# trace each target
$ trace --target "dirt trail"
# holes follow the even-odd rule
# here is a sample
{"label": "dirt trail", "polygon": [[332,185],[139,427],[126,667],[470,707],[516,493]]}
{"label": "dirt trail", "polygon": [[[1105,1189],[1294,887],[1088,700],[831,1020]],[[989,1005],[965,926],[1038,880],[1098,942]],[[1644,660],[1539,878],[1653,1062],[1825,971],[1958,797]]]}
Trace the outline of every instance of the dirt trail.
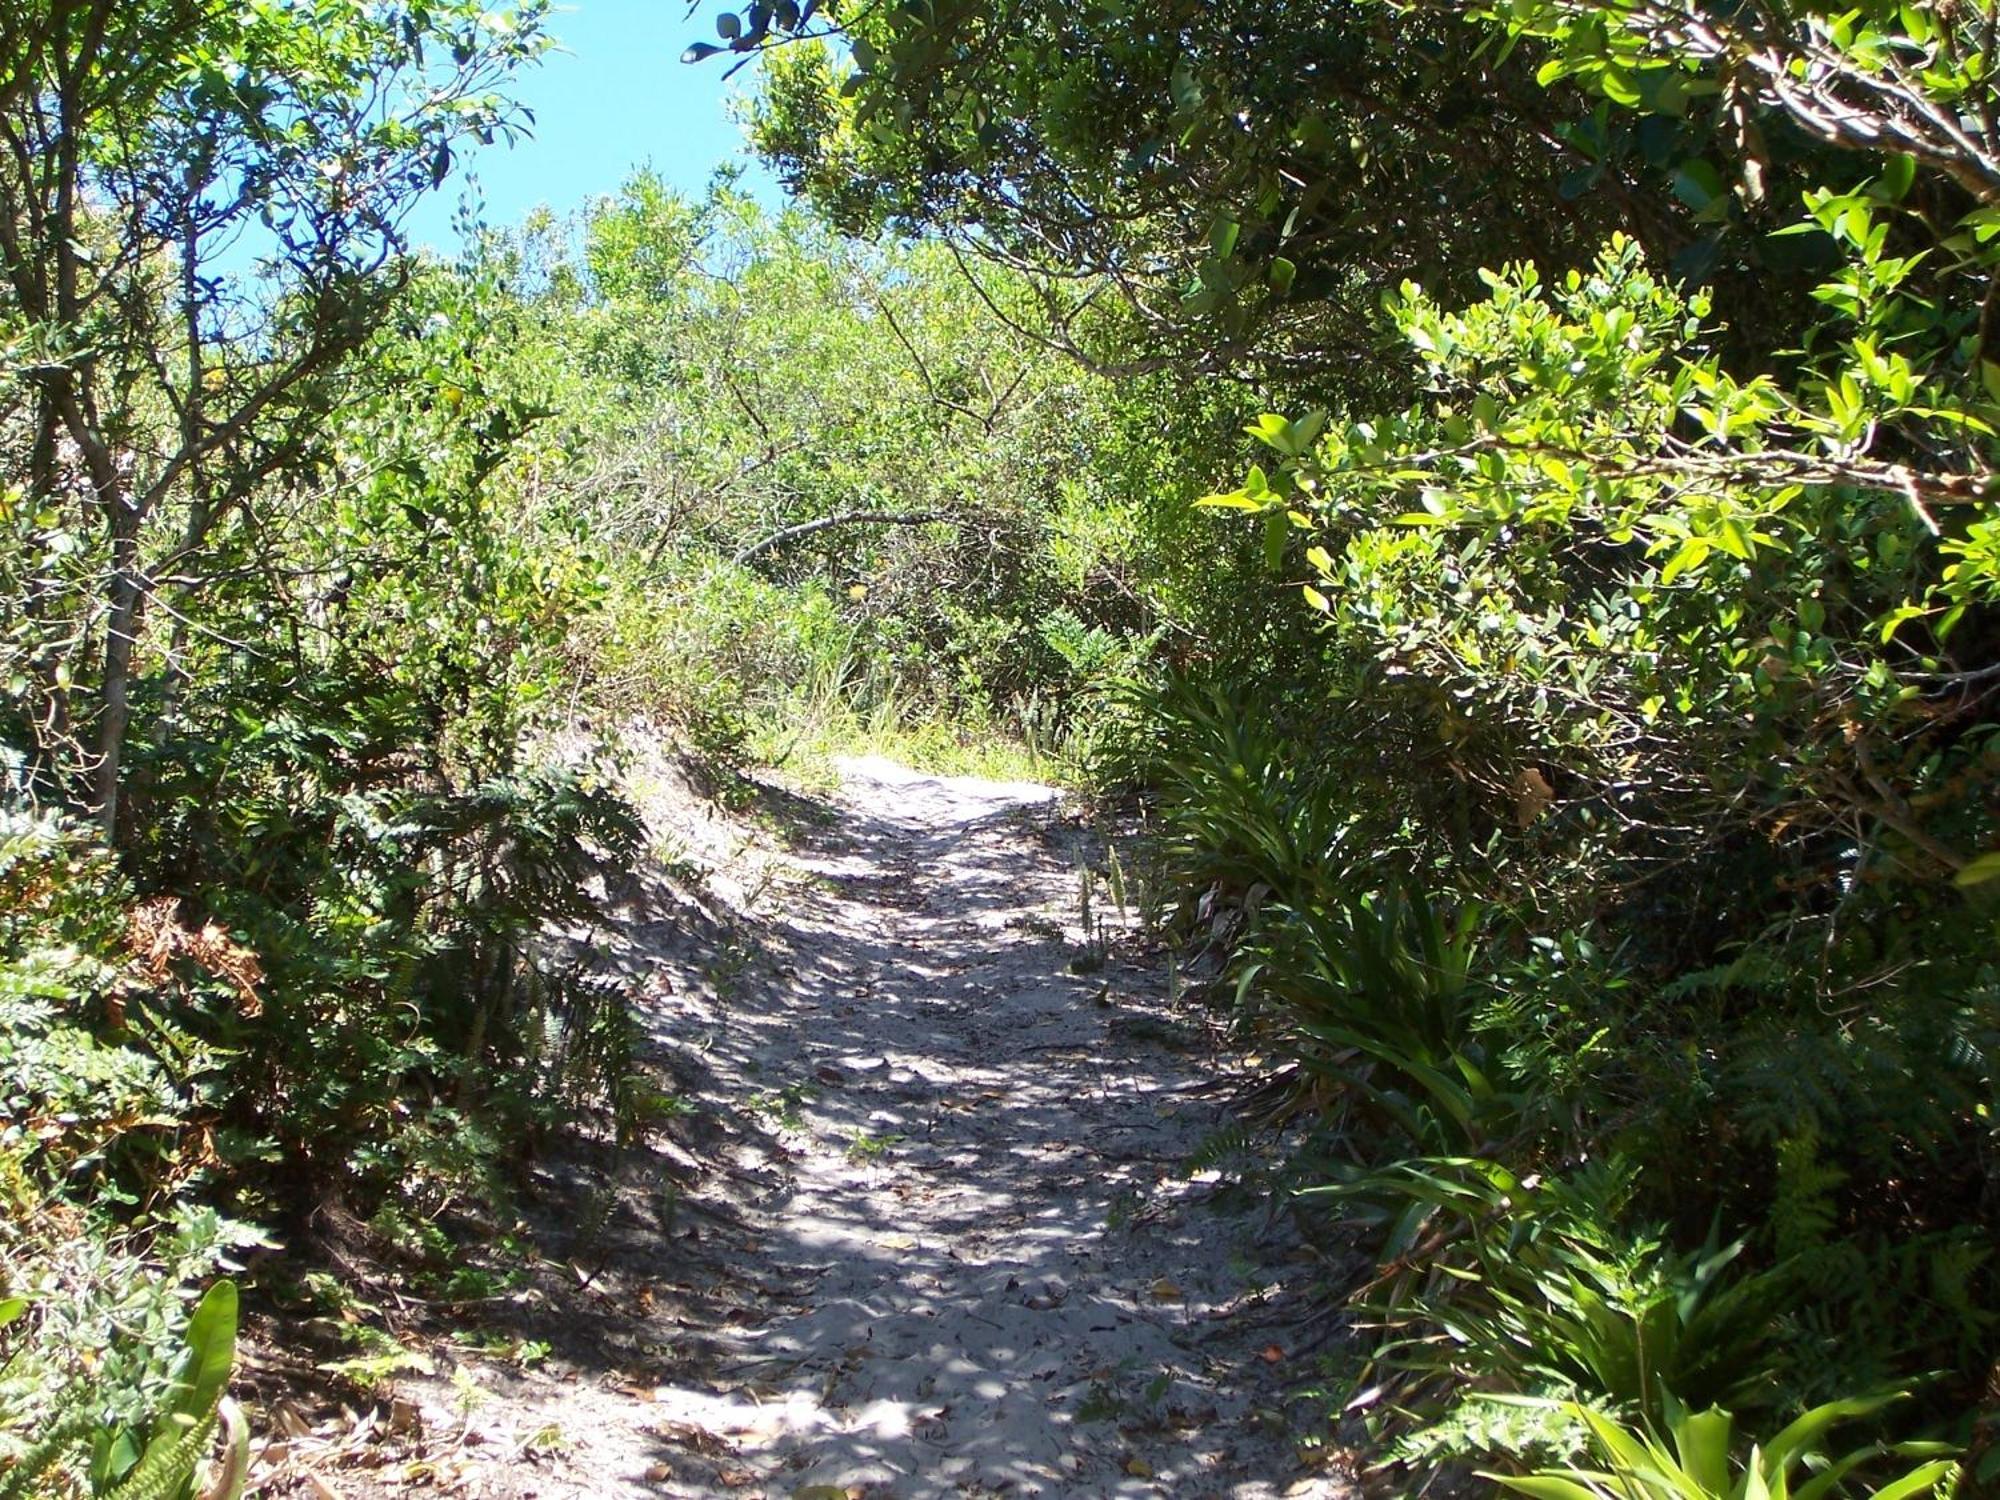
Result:
{"label": "dirt trail", "polygon": [[[1349,1493],[1328,1471],[1301,1468],[1284,1395],[1308,1376],[1299,1299],[1277,1287],[1305,1281],[1286,1230],[1256,1205],[1221,1206],[1214,1181],[1187,1180],[1186,1157],[1226,1122],[1198,1086],[1210,1079],[1201,1030],[1167,1014],[1161,974],[1115,957],[1101,972],[1075,974],[1080,830],[1064,823],[1047,788],[925,776],[873,759],[849,763],[833,814],[750,858],[699,846],[717,830],[677,832],[723,866],[709,890],[754,917],[755,944],[723,955],[673,952],[670,918],[635,916],[613,950],[621,968],[650,974],[648,1027],[703,1109],[757,1121],[706,1143],[722,1170],[655,1205],[660,1226],[617,1246],[620,1275],[592,1279],[615,1359],[564,1362],[517,1383],[478,1420],[506,1429],[486,1441],[490,1467],[515,1435],[516,1481],[472,1488],[553,1494],[764,1495],[802,1500],[946,1496],[1329,1496]],[[528,1468],[522,1433],[550,1432],[552,1453]],[[659,1316],[671,1287],[702,1286]]]}

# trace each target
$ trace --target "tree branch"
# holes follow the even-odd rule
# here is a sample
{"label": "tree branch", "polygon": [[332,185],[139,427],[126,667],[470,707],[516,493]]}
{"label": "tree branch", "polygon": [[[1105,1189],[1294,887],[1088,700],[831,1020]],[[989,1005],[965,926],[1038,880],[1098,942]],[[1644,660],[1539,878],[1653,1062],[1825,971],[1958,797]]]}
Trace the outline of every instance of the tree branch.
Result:
{"label": "tree branch", "polygon": [[964,519],[944,512],[888,513],[869,511],[852,511],[821,518],[782,529],[738,551],[732,558],[733,564],[742,565],[763,552],[824,530],[840,526],[862,524],[911,526],[937,523],[964,526]]}

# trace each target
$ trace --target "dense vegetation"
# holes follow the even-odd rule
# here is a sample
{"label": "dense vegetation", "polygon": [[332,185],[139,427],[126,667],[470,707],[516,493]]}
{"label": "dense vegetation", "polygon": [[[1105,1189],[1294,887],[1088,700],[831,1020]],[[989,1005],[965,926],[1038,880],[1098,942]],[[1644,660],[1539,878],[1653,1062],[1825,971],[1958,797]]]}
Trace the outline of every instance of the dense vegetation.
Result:
{"label": "dense vegetation", "polygon": [[872,737],[947,762],[1013,752],[1148,811],[1179,931],[1214,964],[1213,1000],[1273,1064],[1240,1147],[1346,1260],[1354,1359],[1327,1373],[1330,1421],[1353,1423],[1403,1492],[1456,1464],[1543,1496],[1983,1493],[2000,1482],[2000,895],[2000,521],[1991,492],[2000,413],[2000,11],[1987,4],[1296,3],[961,0],[735,11],[691,54],[764,52],[754,136],[800,201],[775,215],[724,183],[692,202],[642,172],[616,198],[469,239],[456,262],[411,254],[400,224],[466,149],[516,129],[506,85],[546,44],[540,5],[13,0],[0,5],[0,1132],[2,1494],[69,1472],[96,1493],[172,1493],[218,1427],[235,1300],[224,1274],[265,1243],[305,1255],[329,1206],[421,1261],[508,1191],[509,1141],[632,1115],[646,1094],[622,995],[542,941],[644,837],[615,777],[622,733],[668,734],[710,766],[773,761],[810,776],[823,749]]}
{"label": "dense vegetation", "polygon": [[[1973,1445],[1971,1485],[1989,1485],[1994,1324],[1996,779],[1992,462],[1999,398],[1992,8],[1914,5],[1088,6],[946,2],[856,15],[842,51],[809,41],[777,54],[757,129],[790,180],[844,223],[938,235],[1048,288],[1038,331],[1099,361],[1114,344],[1238,376],[1261,462],[1201,505],[1243,516],[1320,625],[1261,655],[1225,640],[1143,680],[1127,773],[1154,790],[1190,896],[1236,909],[1226,966],[1241,1017],[1292,1055],[1283,1109],[1313,1122],[1306,1194],[1374,1256],[1352,1296],[1376,1343],[1353,1400],[1402,1457],[1565,1462],[1587,1451],[1610,1473],[1521,1483],[1539,1494],[1757,1492],[1718,1459],[1671,1480],[1608,1423],[1668,1428],[1712,1405],[1767,1435],[1813,1404],[1912,1390],[1887,1427]],[[1056,292],[1080,275],[1108,288],[1097,322],[1073,319]]]}

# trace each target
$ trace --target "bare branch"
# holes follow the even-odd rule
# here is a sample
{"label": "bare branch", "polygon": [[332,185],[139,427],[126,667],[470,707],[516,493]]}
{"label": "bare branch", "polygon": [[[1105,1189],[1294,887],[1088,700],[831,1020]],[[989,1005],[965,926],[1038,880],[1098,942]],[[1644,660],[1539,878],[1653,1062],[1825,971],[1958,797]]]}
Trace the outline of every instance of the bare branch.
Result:
{"label": "bare branch", "polygon": [[970,523],[964,518],[942,512],[888,513],[869,511],[852,511],[821,518],[783,529],[738,551],[731,560],[741,566],[763,552],[834,527],[863,524],[909,526],[940,524],[964,526]]}

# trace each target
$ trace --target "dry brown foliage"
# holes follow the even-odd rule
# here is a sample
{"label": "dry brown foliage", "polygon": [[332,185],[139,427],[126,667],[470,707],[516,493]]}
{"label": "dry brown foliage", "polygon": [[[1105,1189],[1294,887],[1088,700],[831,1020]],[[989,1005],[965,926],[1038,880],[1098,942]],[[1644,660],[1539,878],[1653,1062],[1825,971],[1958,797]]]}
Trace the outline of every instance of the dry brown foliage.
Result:
{"label": "dry brown foliage", "polygon": [[196,931],[179,922],[180,898],[161,896],[137,904],[128,915],[126,945],[149,979],[158,982],[167,978],[172,961],[186,957],[209,974],[228,981],[238,990],[240,1012],[249,1019],[261,1015],[262,1003],[257,987],[265,977],[254,952],[233,941],[219,925],[209,921]]}

